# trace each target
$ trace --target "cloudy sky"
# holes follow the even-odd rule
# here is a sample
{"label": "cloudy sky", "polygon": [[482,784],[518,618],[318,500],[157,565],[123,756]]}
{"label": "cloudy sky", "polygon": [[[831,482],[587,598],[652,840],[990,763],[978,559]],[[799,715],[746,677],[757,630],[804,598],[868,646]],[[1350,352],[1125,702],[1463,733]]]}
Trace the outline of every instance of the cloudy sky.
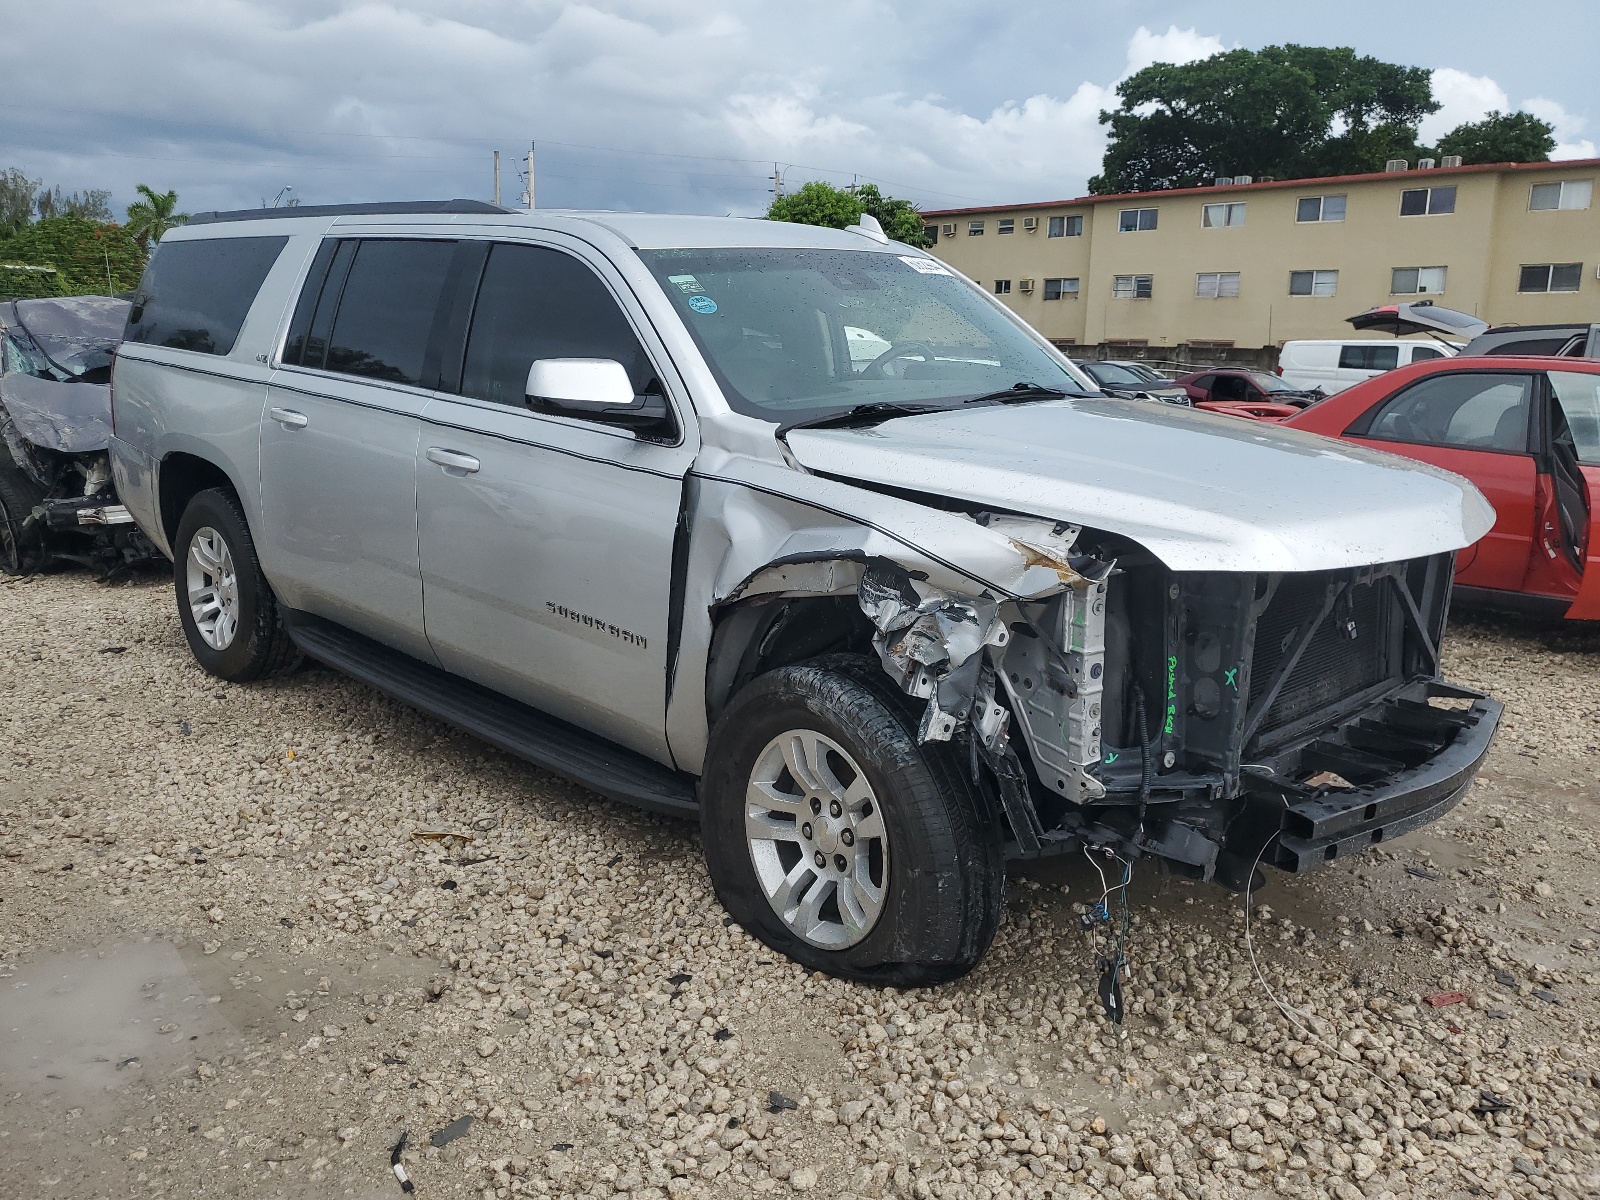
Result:
{"label": "cloudy sky", "polygon": [[303,202],[492,195],[491,150],[504,151],[503,199],[517,201],[519,158],[536,142],[538,206],[751,213],[764,209],[775,161],[787,182],[871,180],[928,208],[1076,196],[1099,165],[1104,139],[1097,118],[1121,76],[1155,61],[1186,61],[1226,48],[1291,42],[1339,46],[1431,70],[1443,110],[1422,127],[1429,139],[1490,109],[1524,108],[1555,124],[1561,157],[1593,156],[1600,136],[1600,98],[1591,53],[1600,40],[1600,7],[1591,0],[1541,0],[1512,23],[1506,3],[1460,0],[1448,6],[1350,0],[1337,4],[1019,0],[981,5],[943,0],[589,0],[148,0],[136,5],[70,0],[0,0],[0,162],[70,189],[109,187],[119,214],[138,182],[178,190],[185,210],[255,206],[290,185]]}

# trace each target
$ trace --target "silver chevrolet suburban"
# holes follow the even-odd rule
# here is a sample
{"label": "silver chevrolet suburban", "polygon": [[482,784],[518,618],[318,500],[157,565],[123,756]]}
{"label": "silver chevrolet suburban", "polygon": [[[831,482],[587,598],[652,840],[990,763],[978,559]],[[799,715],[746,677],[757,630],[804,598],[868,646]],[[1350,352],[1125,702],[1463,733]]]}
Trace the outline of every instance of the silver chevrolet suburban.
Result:
{"label": "silver chevrolet suburban", "polygon": [[114,482],[140,527],[173,559],[179,616],[193,654],[211,674],[245,683],[312,657],[610,798],[699,820],[715,891],[740,925],[806,966],[863,981],[911,985],[955,978],[979,961],[997,928],[1007,862],[1080,852],[1126,876],[1139,863],[1244,888],[1262,864],[1297,872],[1429,822],[1458,802],[1487,751],[1500,705],[1440,678],[1453,555],[1490,529],[1492,509],[1467,481],[1426,466],[1272,426],[1108,396],[983,290],[921,251],[889,242],[871,219],[844,232],[756,220],[586,212],[511,213],[471,201],[206,214],[164,237],[141,283],[114,369]]}

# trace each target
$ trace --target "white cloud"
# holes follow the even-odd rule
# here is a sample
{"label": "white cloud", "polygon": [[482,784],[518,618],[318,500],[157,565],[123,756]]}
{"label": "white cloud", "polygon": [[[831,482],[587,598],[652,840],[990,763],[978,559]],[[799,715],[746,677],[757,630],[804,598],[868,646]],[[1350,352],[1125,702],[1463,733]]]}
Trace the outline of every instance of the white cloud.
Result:
{"label": "white cloud", "polygon": [[1419,127],[1419,139],[1426,144],[1431,144],[1463,123],[1480,121],[1489,111],[1507,112],[1512,108],[1508,95],[1494,80],[1486,76],[1474,76],[1453,68],[1439,68],[1430,73],[1434,97],[1441,105],[1439,111],[1424,118]]}
{"label": "white cloud", "polygon": [[1143,26],[1139,27],[1130,39],[1127,50],[1127,67],[1124,77],[1159,62],[1178,65],[1206,58],[1223,51],[1227,48],[1219,38],[1200,34],[1193,28],[1181,29],[1171,24],[1165,33],[1155,33]]}
{"label": "white cloud", "polygon": [[1579,137],[1588,127],[1587,119],[1570,113],[1558,102],[1542,97],[1534,97],[1525,101],[1522,107],[1535,116],[1551,124],[1557,144],[1551,155],[1553,160],[1565,160],[1597,157],[1595,140]]}
{"label": "white cloud", "polygon": [[1569,112],[1559,102],[1543,97],[1531,97],[1515,107],[1505,90],[1491,77],[1471,75],[1453,68],[1441,68],[1430,73],[1435,99],[1441,102],[1441,109],[1420,122],[1419,137],[1425,143],[1432,143],[1461,124],[1479,121],[1490,111],[1509,112],[1519,108],[1550,124],[1557,143],[1551,159],[1560,160],[1596,157],[1595,140],[1579,136],[1587,129],[1588,119]]}
{"label": "white cloud", "polygon": [[[853,171],[927,207],[1078,195],[1099,168],[1106,137],[1097,114],[1116,105],[1115,82],[1156,61],[1185,63],[1226,49],[1223,39],[1193,28],[1140,26],[1122,41],[1058,19],[1059,0],[1020,0],[1000,20],[952,0],[811,0],[703,0],[691,7],[677,0],[148,0],[137,9],[111,6],[86,23],[77,4],[13,5],[0,46],[0,76],[7,84],[0,130],[0,162],[70,188],[107,187],[125,204],[139,181],[177,189],[187,210],[250,205],[291,183],[305,203],[413,196],[488,196],[490,149],[506,151],[505,199],[517,196],[514,165],[537,138],[541,204],[756,213],[765,206],[772,161],[791,164],[787,178],[849,182]],[[1495,82],[1447,69],[1436,73],[1447,127],[1508,102]],[[51,47],[71,44],[78,59],[102,64],[64,86]],[[1562,150],[1583,151],[1582,121],[1562,111]]]}

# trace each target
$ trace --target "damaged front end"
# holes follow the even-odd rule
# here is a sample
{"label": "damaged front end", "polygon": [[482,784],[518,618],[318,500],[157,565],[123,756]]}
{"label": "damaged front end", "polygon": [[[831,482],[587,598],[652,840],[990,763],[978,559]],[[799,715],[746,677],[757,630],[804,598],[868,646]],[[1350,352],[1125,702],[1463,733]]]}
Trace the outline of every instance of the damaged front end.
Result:
{"label": "damaged front end", "polygon": [[1010,854],[1018,859],[1100,846],[1127,861],[1150,854],[1184,875],[1244,888],[1257,861],[1295,872],[1401,834],[1439,817],[1460,799],[1485,756],[1502,708],[1492,698],[1442,682],[1438,649],[1445,625],[1453,557],[1449,552],[1397,563],[1319,572],[1179,572],[1123,539],[1059,525],[1041,539],[1037,522],[995,517],[1034,531],[1031,545],[1012,533],[1020,550],[1059,567],[1060,591],[1028,600],[946,592],[892,562],[873,560],[862,573],[857,596],[884,668],[908,695],[924,701],[921,740],[965,742],[975,779],[992,791],[1011,831]]}
{"label": "damaged front end", "polygon": [[57,300],[20,301],[0,309],[0,469],[5,481],[0,491],[0,567],[21,574],[57,559],[73,561],[105,574],[161,557],[116,495],[107,450],[111,433],[110,360],[128,303],[101,297],[80,297]]}

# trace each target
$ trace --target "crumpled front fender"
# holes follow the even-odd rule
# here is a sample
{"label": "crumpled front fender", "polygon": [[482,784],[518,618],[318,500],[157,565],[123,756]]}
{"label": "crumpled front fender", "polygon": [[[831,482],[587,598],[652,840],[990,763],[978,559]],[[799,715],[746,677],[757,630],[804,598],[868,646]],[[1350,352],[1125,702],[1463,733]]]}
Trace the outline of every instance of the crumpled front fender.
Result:
{"label": "crumpled front fender", "polygon": [[[952,708],[939,704],[925,724],[925,734],[947,738],[970,714],[980,691],[992,699],[993,689],[968,678],[986,657],[965,646],[966,622],[951,615],[963,610],[986,613],[985,634],[974,646],[986,646],[1000,603],[1048,598],[1081,579],[1068,557],[1077,529],[1059,522],[1003,515],[981,520],[752,459],[730,457],[689,477],[690,545],[682,583],[682,627],[668,706],[668,737],[679,768],[699,773],[710,728],[704,688],[689,681],[706,681],[713,632],[720,614],[732,606],[762,599],[856,595],[876,563],[892,568],[913,588],[918,609],[898,632],[920,638],[921,654],[948,663],[953,680],[942,689]],[[956,650],[940,659],[933,643],[942,639]]]}

